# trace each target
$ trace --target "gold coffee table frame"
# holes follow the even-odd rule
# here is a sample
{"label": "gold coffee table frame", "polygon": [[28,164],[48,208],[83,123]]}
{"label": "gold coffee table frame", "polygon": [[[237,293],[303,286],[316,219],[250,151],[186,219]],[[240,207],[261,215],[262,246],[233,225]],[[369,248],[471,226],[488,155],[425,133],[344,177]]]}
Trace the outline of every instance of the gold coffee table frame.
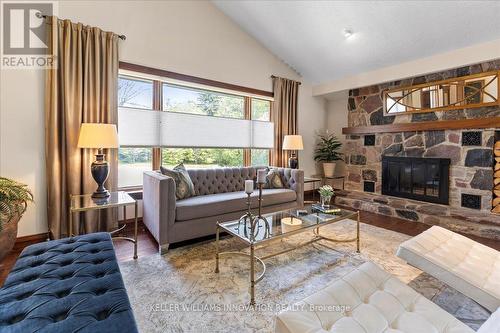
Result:
{"label": "gold coffee table frame", "polygon": [[[302,226],[290,231],[273,234],[264,239],[251,239],[242,235],[234,230],[239,221],[233,221],[221,223],[217,222],[216,229],[216,262],[215,273],[219,273],[219,258],[226,255],[250,257],[250,305],[255,305],[255,285],[264,278],[266,267],[264,260],[286,253],[322,240],[339,243],[356,242],[356,252],[360,253],[360,216],[359,211],[349,211],[342,209],[342,215],[332,215],[331,219],[326,220],[313,224]],[[311,231],[313,231],[314,237],[310,240],[278,252],[259,257],[255,255],[255,251],[266,247],[270,243],[280,239],[304,232]],[[325,226],[330,225],[346,219],[356,219],[356,237],[345,239],[337,239],[323,236],[319,234],[319,229]],[[233,251],[227,252],[219,252],[219,243],[220,239],[219,235],[221,230],[228,233],[241,241],[249,247],[249,253]],[[302,220],[303,216],[298,216],[292,213],[297,211],[295,210],[278,212],[273,214],[265,214],[264,217],[274,219],[274,218],[281,219],[285,217],[292,217]],[[260,263],[263,269],[261,273],[257,278],[255,275],[255,264],[256,260]],[[311,212],[307,215],[319,214],[319,212]],[[305,207],[310,211],[312,207]]]}

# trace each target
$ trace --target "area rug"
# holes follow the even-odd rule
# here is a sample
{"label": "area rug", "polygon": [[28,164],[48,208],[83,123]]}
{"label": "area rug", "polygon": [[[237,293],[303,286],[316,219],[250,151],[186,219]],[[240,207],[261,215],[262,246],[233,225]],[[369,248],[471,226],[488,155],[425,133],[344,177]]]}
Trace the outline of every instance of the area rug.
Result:
{"label": "area rug", "polygon": [[[267,270],[264,278],[256,286],[256,308],[249,307],[249,260],[242,256],[221,258],[219,274],[214,273],[215,263],[215,241],[208,242],[170,250],[165,256],[153,255],[139,258],[139,260],[120,263],[120,267],[139,328],[141,332],[274,332],[274,316],[283,309],[314,293],[334,279],[347,273],[367,260],[371,260],[475,329],[489,316],[488,312],[471,300],[419,270],[408,265],[395,255],[396,247],[410,236],[361,223],[361,254],[355,253],[355,243],[333,243],[322,241],[266,260]],[[345,220],[321,229],[321,233],[329,237],[348,238],[354,235],[355,221]],[[264,255],[311,239],[312,233],[304,233],[276,243],[257,251],[257,255]],[[233,251],[246,250],[241,242],[231,236],[221,240],[221,251]],[[261,268],[256,264],[258,275]]]}

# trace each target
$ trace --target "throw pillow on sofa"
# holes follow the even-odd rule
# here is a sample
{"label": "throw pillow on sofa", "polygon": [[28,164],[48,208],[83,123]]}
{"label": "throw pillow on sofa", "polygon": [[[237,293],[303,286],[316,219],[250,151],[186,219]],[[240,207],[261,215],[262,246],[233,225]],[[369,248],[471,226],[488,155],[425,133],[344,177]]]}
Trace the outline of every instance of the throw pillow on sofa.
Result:
{"label": "throw pillow on sofa", "polygon": [[160,167],[161,173],[174,179],[176,186],[176,192],[175,190],[177,200],[185,199],[191,197],[195,195],[194,185],[186,169],[182,163],[171,169],[167,169],[162,166]]}
{"label": "throw pillow on sofa", "polygon": [[269,170],[266,177],[266,183],[265,188],[275,189],[280,188],[284,188],[285,186],[281,177],[281,175],[277,169],[269,169]]}

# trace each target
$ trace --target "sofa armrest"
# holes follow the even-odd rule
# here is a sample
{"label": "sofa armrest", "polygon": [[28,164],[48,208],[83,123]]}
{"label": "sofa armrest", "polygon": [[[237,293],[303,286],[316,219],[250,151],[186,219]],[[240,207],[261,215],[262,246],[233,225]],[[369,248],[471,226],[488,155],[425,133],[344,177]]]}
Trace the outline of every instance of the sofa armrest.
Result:
{"label": "sofa armrest", "polygon": [[291,178],[293,179],[293,183],[290,187],[295,190],[297,197],[297,203],[299,207],[303,207],[304,205],[304,171],[299,169],[291,169]]}
{"label": "sofa armrest", "polygon": [[301,209],[304,205],[304,171],[299,169],[295,169],[280,167],[271,167],[269,168],[277,169],[282,176],[287,182],[286,186],[295,191],[297,196],[297,206]]}
{"label": "sofa armrest", "polygon": [[160,247],[160,251],[168,249],[169,237],[169,232],[175,221],[176,198],[175,193],[175,183],[174,179],[155,171],[148,171],[143,173],[143,219],[144,223],[153,236],[158,241]]}

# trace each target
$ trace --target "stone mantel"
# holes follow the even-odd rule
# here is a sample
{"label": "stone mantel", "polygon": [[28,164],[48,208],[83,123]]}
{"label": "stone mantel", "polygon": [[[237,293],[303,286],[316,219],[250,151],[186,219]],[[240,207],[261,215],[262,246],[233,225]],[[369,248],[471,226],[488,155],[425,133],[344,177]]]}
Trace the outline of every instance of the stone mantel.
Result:
{"label": "stone mantel", "polygon": [[376,125],[364,126],[348,127],[342,128],[342,134],[364,134],[387,133],[405,132],[414,131],[444,130],[461,129],[472,129],[495,128],[500,128],[500,117],[492,117],[490,118],[467,119],[459,120],[431,121],[427,121],[414,123],[400,123],[385,125]]}

